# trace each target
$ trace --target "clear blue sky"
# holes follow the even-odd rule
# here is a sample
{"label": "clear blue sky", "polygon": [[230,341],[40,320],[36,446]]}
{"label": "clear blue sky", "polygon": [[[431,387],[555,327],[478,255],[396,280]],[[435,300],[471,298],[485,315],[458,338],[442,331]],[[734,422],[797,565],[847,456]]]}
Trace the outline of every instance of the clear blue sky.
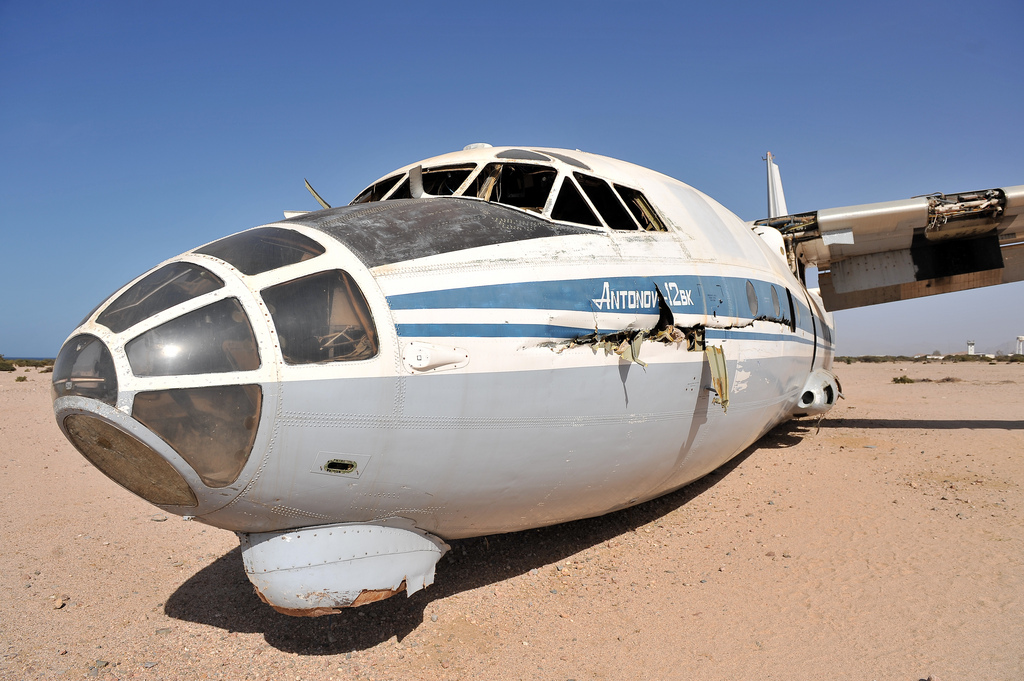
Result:
{"label": "clear blue sky", "polygon": [[[361,187],[395,167],[475,142],[578,148],[631,161],[670,174],[710,194],[745,219],[764,217],[764,150],[777,154],[791,212],[951,191],[1024,184],[1024,2],[771,3],[599,2],[438,3],[0,2],[0,354],[51,357],[82,317],[114,290],[160,261],[217,237],[280,218],[282,209],[315,209],[301,182],[306,176],[331,203],[346,203]],[[851,354],[961,350],[969,337],[983,350],[1006,346],[1024,331],[1024,283],[838,313],[839,353]]]}

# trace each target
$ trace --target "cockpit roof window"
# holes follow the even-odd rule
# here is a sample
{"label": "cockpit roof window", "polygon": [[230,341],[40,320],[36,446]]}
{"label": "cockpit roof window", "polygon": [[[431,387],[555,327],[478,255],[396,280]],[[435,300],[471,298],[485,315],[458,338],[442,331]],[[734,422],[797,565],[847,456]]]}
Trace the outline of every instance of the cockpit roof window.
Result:
{"label": "cockpit roof window", "polygon": [[163,376],[190,375],[254,370],[259,368],[260,362],[256,341],[249,321],[237,298],[227,298],[190,312],[154,328],[127,343],[125,349],[133,373],[137,376]]}
{"label": "cockpit roof window", "polygon": [[97,317],[96,322],[105,326],[115,333],[119,333],[152,316],[183,302],[223,287],[223,281],[203,267],[190,263],[176,262],[167,265],[151,273],[132,286],[114,301]]}
{"label": "cockpit roof window", "polygon": [[401,173],[384,179],[368,187],[353,200],[349,205],[380,201],[397,183],[402,177]]}
{"label": "cockpit roof window", "polygon": [[469,165],[445,166],[422,169],[422,180],[425,194],[435,196],[452,196],[476,168],[475,164]]}
{"label": "cockpit roof window", "polygon": [[306,364],[370,359],[378,354],[379,346],[375,327],[366,301],[357,284],[348,273],[341,270],[333,270],[315,274],[264,289],[261,294],[272,316],[285,362],[289,364]]}
{"label": "cockpit roof window", "polygon": [[496,154],[495,158],[507,159],[545,161],[549,161],[552,159],[538,152],[521,149],[507,149]]}
{"label": "cockpit roof window", "polygon": [[566,176],[563,180],[559,193],[553,208],[551,217],[555,220],[595,226],[600,226],[600,222],[586,202],[570,178]]}
{"label": "cockpit roof window", "polygon": [[476,177],[463,194],[539,213],[543,211],[558,172],[551,167],[529,164],[503,163],[490,163]]}
{"label": "cockpit roof window", "polygon": [[409,180],[407,176],[398,187],[393,191],[391,195],[387,197],[388,200],[403,199],[412,199]]}
{"label": "cockpit roof window", "polygon": [[616,184],[615,188],[626,205],[643,230],[648,231],[668,231],[651,204],[640,191]]}
{"label": "cockpit roof window", "polygon": [[325,252],[324,246],[294,230],[274,227],[254,229],[224,238],[197,250],[195,252],[216,257],[229,263],[247,275],[254,275],[317,257]]}
{"label": "cockpit roof window", "polygon": [[566,154],[548,151],[547,154],[572,166],[589,171],[592,169],[581,161]]}
{"label": "cockpit roof window", "polygon": [[573,173],[575,178],[608,226],[616,230],[638,230],[638,225],[630,216],[625,207],[607,182],[601,179],[579,173]]}

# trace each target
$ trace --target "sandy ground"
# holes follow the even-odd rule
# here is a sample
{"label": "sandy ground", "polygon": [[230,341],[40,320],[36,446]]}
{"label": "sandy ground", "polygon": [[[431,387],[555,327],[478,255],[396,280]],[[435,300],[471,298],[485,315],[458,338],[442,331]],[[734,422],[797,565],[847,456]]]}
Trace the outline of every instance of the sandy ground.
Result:
{"label": "sandy ground", "polygon": [[[62,438],[52,418],[47,375],[32,370],[0,375],[0,500],[3,547],[0,557],[0,678],[263,679],[927,679],[1024,679],[1024,365],[840,365],[846,397],[817,430],[814,419],[788,423],[706,479],[657,501],[604,517],[523,533],[455,542],[432,587],[328,618],[298,619],[279,615],[260,602],[244,575],[235,535],[164,514],[105,479]],[[900,373],[919,380],[912,385],[892,384]]]}

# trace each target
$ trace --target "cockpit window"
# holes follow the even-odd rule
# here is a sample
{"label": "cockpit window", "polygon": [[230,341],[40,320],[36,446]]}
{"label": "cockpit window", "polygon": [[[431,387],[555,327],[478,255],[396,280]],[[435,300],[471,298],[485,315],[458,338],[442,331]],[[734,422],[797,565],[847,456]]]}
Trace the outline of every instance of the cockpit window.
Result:
{"label": "cockpit window", "polygon": [[340,269],[316,274],[273,286],[262,291],[262,296],[270,311],[277,331],[284,360],[289,364],[302,364],[369,359],[377,355],[379,349],[377,335],[365,298],[350,275]]}
{"label": "cockpit window", "polygon": [[639,227],[633,220],[620,200],[606,181],[590,176],[579,173],[572,173],[588,197],[608,226],[616,230],[635,230]]}
{"label": "cockpit window", "polygon": [[228,298],[195,310],[154,328],[127,343],[126,351],[133,373],[138,376],[160,376],[187,375],[255,370],[261,365],[254,335],[248,319],[237,299]]}
{"label": "cockpit window", "polygon": [[475,168],[475,164],[467,166],[449,166],[423,169],[422,176],[424,191],[427,195],[442,196],[450,196],[454,194]]}
{"label": "cockpit window", "polygon": [[595,226],[601,226],[599,221],[569,177],[565,177],[563,181],[551,215],[552,219],[562,221]]}
{"label": "cockpit window", "polygon": [[217,241],[195,251],[218,258],[231,264],[246,275],[255,275],[281,267],[314,258],[325,252],[324,246],[294,230],[274,227],[265,227],[246,231]]}
{"label": "cockpit window", "polygon": [[389,190],[395,186],[403,175],[399,174],[382,180],[368,187],[353,200],[349,205],[354,205],[363,203],[374,202],[382,200]]}
{"label": "cockpit window", "polygon": [[105,326],[115,333],[119,333],[144,320],[175,305],[223,287],[223,281],[203,267],[191,263],[177,262],[165,266],[151,273],[124,292],[97,317],[96,322]]}
{"label": "cockpit window", "polygon": [[503,163],[492,163],[485,167],[477,176],[463,194],[536,212],[542,212],[557,174],[554,169],[544,166],[525,164]]}
{"label": "cockpit window", "polygon": [[652,206],[643,194],[637,190],[615,184],[615,188],[634,217],[643,229],[647,231],[668,231]]}

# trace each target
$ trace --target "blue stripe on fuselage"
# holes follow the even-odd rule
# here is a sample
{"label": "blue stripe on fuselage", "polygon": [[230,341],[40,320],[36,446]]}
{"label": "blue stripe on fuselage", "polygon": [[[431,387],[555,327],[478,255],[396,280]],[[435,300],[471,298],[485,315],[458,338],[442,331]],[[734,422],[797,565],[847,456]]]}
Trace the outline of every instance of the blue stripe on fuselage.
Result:
{"label": "blue stripe on fuselage", "polygon": [[[658,289],[674,313],[710,314],[727,317],[754,318],[747,303],[746,278],[686,275],[658,277],[616,277],[547,281],[535,281],[464,287],[389,296],[388,301],[392,310],[419,309],[470,309],[474,308],[537,309],[596,312],[631,311],[650,314],[658,314]],[[771,283],[753,280],[760,315],[771,316],[774,312],[770,296]],[[785,287],[776,286],[777,293],[782,294]]]}
{"label": "blue stripe on fuselage", "polygon": [[[389,296],[388,301],[393,310],[451,308],[461,309],[472,308],[537,309],[602,312],[628,310],[652,314],[658,314],[658,301],[654,279],[647,277],[617,277],[613,278],[525,282],[467,287]],[[675,277],[677,281],[686,281],[690,290],[699,285],[696,277]]]}
{"label": "blue stripe on fuselage", "polygon": [[[396,324],[398,335],[404,337],[518,337],[541,338],[577,338],[594,332],[593,328],[570,327],[540,324],[485,323],[481,324],[446,324],[414,323],[414,324]],[[600,335],[615,333],[622,329],[598,329]]]}
{"label": "blue stripe on fuselage", "polygon": [[[508,283],[437,290],[389,296],[388,302],[392,310],[456,309],[493,309],[556,310],[582,312],[627,312],[652,315],[659,314],[658,290],[674,314],[694,314],[745,320],[765,317],[789,325],[789,307],[785,287],[765,281],[734,277],[685,275],[657,277],[617,277]],[[538,337],[571,338],[591,333],[595,329],[541,324],[398,323],[399,336],[444,337]],[[797,327],[812,335],[811,310],[795,294],[792,302],[799,309]],[[790,340],[806,343],[814,342],[794,335],[763,334],[762,340]],[[747,292],[747,281],[753,286],[757,312],[753,314]],[[780,310],[776,317],[773,287],[780,303]],[[599,334],[613,333],[622,329],[598,329]]]}

